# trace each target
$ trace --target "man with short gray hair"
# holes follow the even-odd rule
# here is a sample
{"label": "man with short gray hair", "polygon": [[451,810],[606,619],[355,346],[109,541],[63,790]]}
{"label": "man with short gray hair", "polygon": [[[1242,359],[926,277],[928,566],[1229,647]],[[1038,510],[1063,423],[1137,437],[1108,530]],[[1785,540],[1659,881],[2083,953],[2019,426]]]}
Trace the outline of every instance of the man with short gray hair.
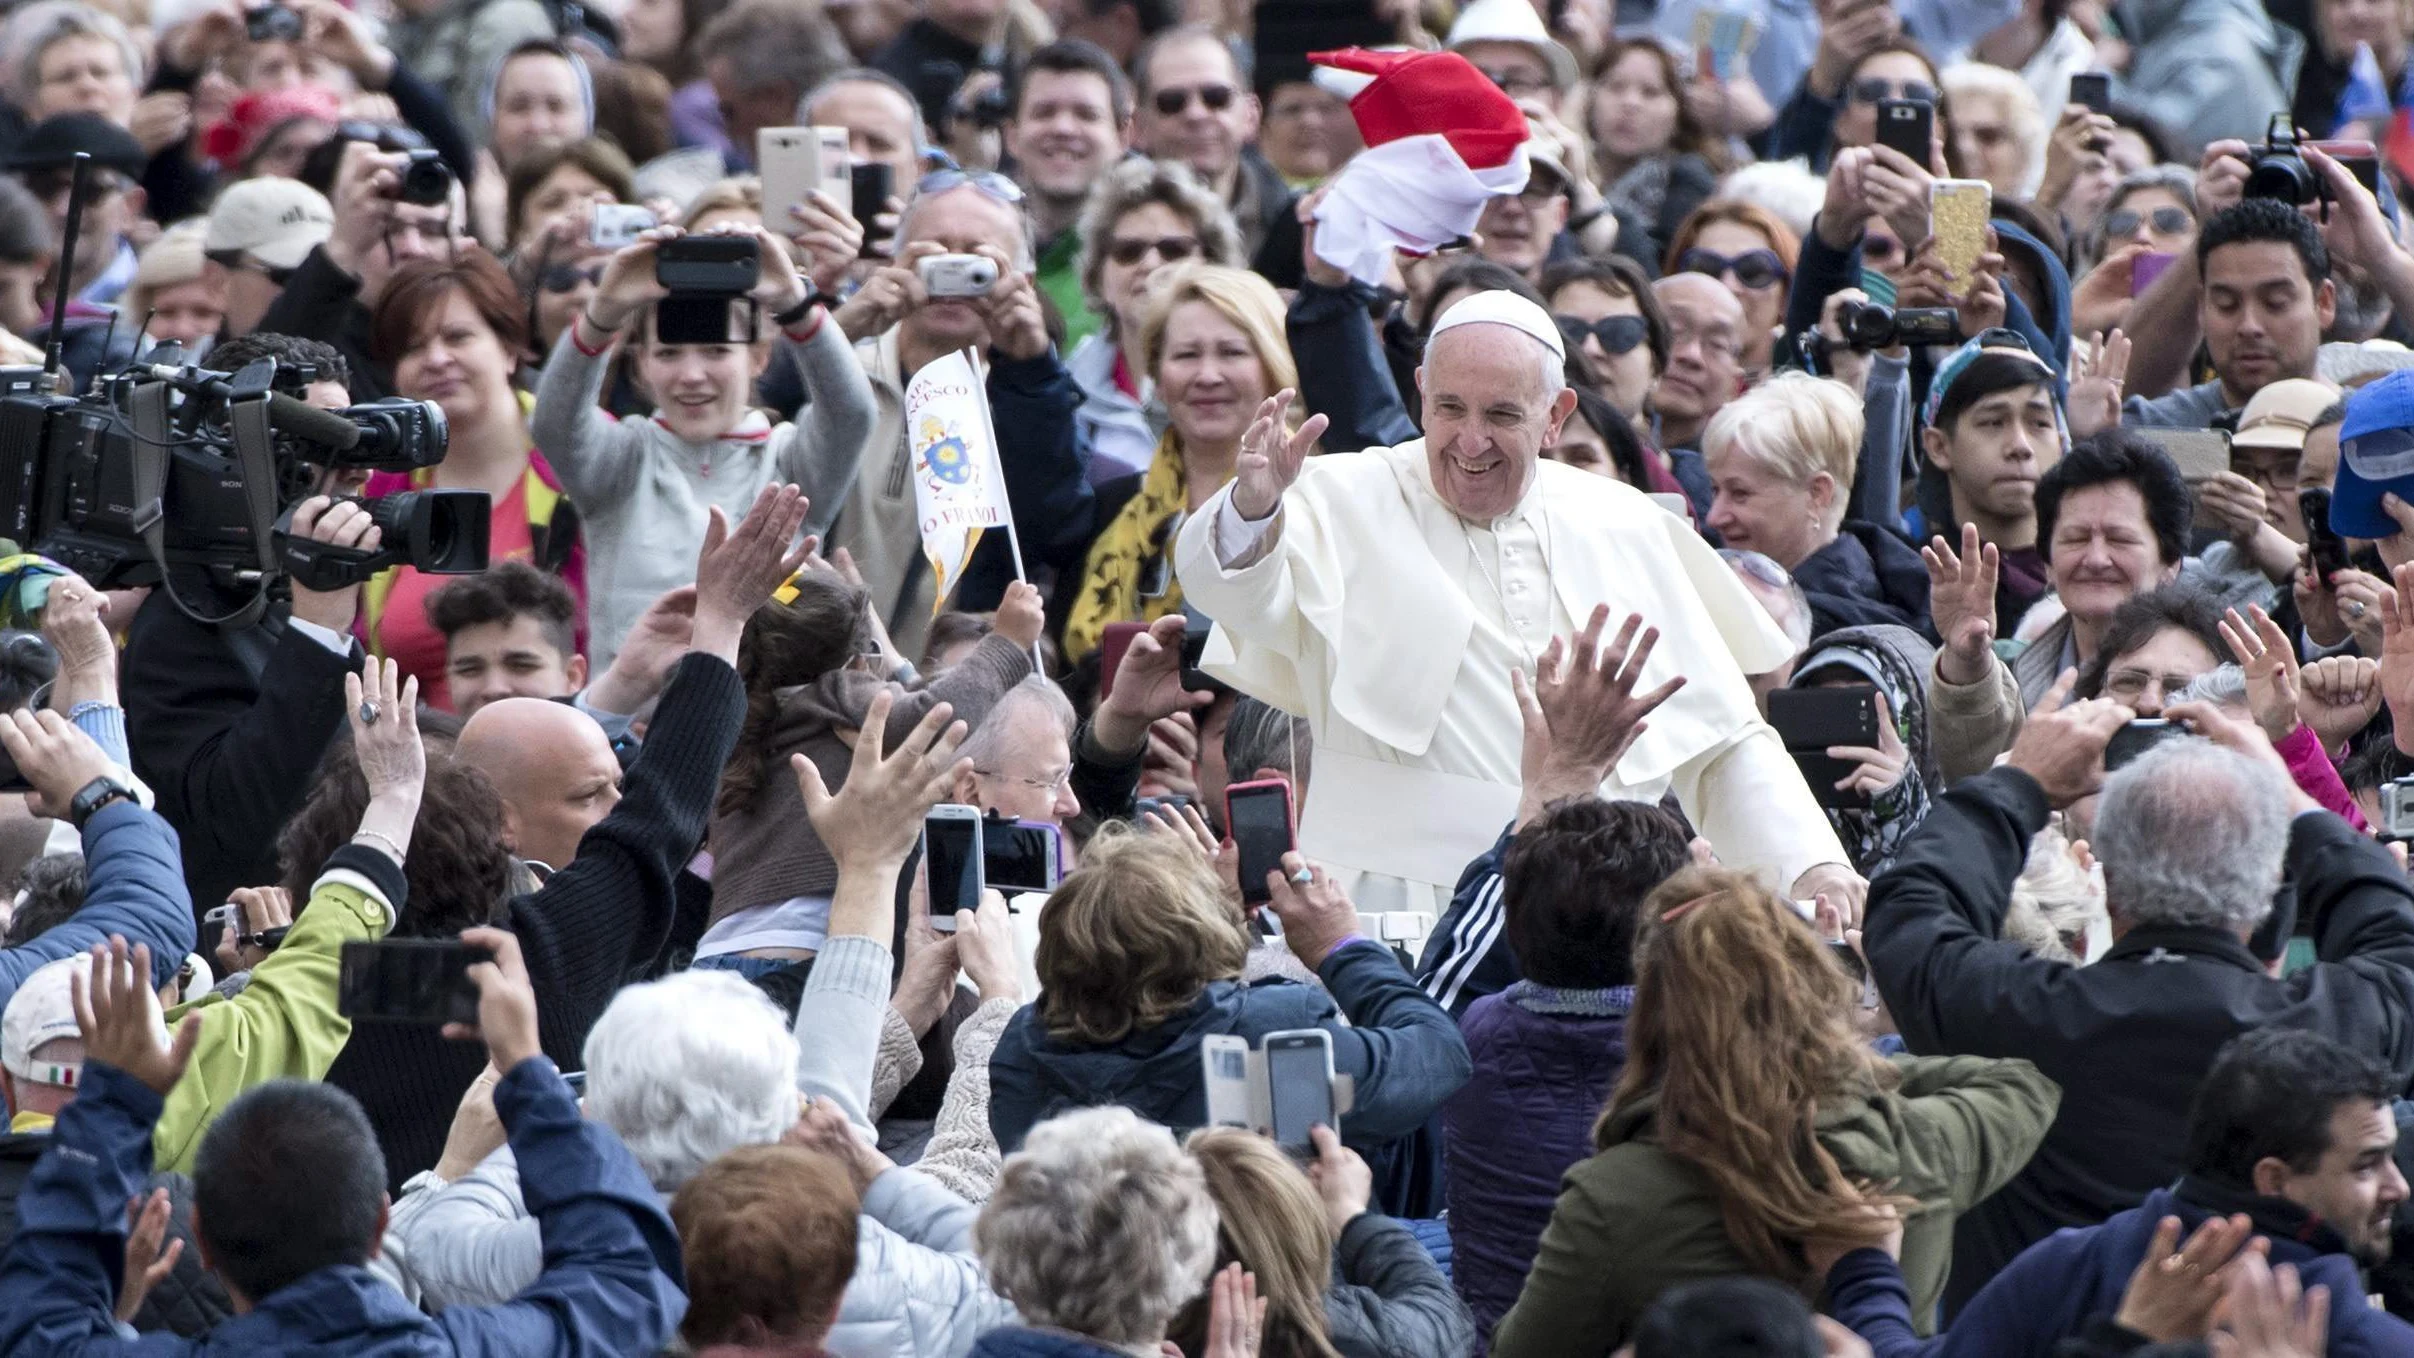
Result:
{"label": "man with short gray hair", "polygon": [[[2243,1031],[2274,1026],[2312,1030],[2385,1061],[2400,1086],[2414,1075],[2414,889],[2387,851],[2309,798],[2253,721],[2210,702],[2175,703],[2163,712],[2198,734],[2167,740],[2106,775],[2105,748],[2134,714],[2109,698],[2061,706],[2067,679],[2023,729],[2004,764],[1943,794],[1872,887],[1863,941],[1871,973],[1913,1053],[2027,1058],[2062,1086],[2061,1114],[2025,1171],[1959,1222],[1946,1304],[1952,1311],[2029,1245],[2062,1227],[2094,1224],[2175,1180],[2184,1168],[2189,1102],[2219,1048]],[[2041,958],[2001,934],[2015,879],[2050,812],[2097,795],[2092,849],[2102,864],[2115,944],[2086,967]],[[2283,979],[2271,974],[2295,918],[2309,923],[2317,961]],[[2273,908],[2284,877],[2294,883],[2294,913]]]}

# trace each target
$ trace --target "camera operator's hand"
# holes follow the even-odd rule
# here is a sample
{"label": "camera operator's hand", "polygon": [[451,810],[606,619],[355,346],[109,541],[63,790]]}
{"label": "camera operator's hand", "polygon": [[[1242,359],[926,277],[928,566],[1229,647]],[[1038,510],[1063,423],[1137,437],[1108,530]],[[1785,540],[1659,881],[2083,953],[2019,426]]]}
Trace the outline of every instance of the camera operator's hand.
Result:
{"label": "camera operator's hand", "polygon": [[1915,250],[1930,234],[1930,191],[1934,176],[1894,149],[1882,146],[1868,147],[1871,159],[1862,176],[1862,191],[1871,210],[1886,221],[1906,250]]}
{"label": "camera operator's hand", "polygon": [[[316,495],[298,505],[291,525],[292,536],[327,545],[372,552],[382,546],[382,533],[363,504],[347,500],[339,501]],[[360,593],[359,586],[348,586],[327,592],[313,591],[296,582],[292,589],[291,616],[341,635],[349,634],[356,620]]]}
{"label": "camera operator's hand", "polygon": [[1034,360],[1049,352],[1051,345],[1038,292],[1030,275],[1014,268],[1012,260],[993,246],[981,245],[977,252],[997,264],[1000,276],[985,297],[976,303],[987,313],[992,352],[1003,358],[1016,361]]}
{"label": "camera operator's hand", "polygon": [[223,931],[214,954],[224,976],[255,968],[270,955],[271,949],[242,941],[264,935],[273,929],[290,927],[294,917],[289,891],[277,885],[253,888],[237,888],[231,893],[227,903],[237,908],[238,918],[235,924]]}
{"label": "camera operator's hand", "polygon": [[52,689],[51,708],[65,716],[79,704],[90,701],[119,706],[117,678],[118,650],[103,617],[107,597],[77,575],[69,574],[52,581],[42,619],[42,632],[58,656],[58,673]]}
{"label": "camera operator's hand", "polygon": [[366,283],[366,271],[393,224],[393,209],[408,159],[403,153],[381,153],[371,142],[353,141],[344,145],[331,198],[336,222],[323,247],[329,262],[347,274]]}
{"label": "camera operator's hand", "polygon": [[1213,695],[1208,691],[1183,688],[1181,658],[1185,629],[1184,617],[1178,612],[1153,621],[1146,631],[1134,636],[1120,661],[1111,693],[1102,700],[1092,720],[1092,738],[1101,749],[1120,758],[1144,751],[1153,722],[1209,704]]}
{"label": "camera operator's hand", "polygon": [[364,19],[333,0],[290,0],[305,20],[305,48],[351,73],[363,90],[386,90],[397,56],[374,36]]}
{"label": "camera operator's hand", "polygon": [[2211,142],[2201,156],[2196,192],[2199,220],[2209,220],[2219,212],[2242,201],[2253,153],[2247,143],[2238,139],[2225,139]]}
{"label": "camera operator's hand", "polygon": [[[1298,852],[1283,853],[1279,869],[1268,874],[1267,883],[1272,894],[1268,906],[1282,923],[1284,938],[1296,957],[1313,972],[1333,950],[1357,935],[1358,913],[1355,905],[1322,867],[1311,868]],[[1309,872],[1308,882],[1295,881],[1295,874]]]}
{"label": "camera operator's hand", "polygon": [[852,296],[831,314],[851,343],[885,334],[907,315],[928,303],[928,294],[916,267],[920,260],[946,253],[945,247],[934,242],[918,241],[905,245],[894,262],[874,269]]}
{"label": "camera operator's hand", "polygon": [[2065,406],[2071,438],[2080,439],[2119,424],[2131,341],[2117,327],[2108,335],[2095,336],[2085,357],[2074,356],[2069,393]]}
{"label": "camera operator's hand", "polygon": [[2092,268],[2074,280],[2071,299],[2074,335],[2127,326],[2133,298],[2132,286],[2134,263],[2140,257],[2153,252],[2150,247],[2131,243],[2111,250]]}
{"label": "camera operator's hand", "polygon": [[677,226],[659,226],[640,233],[632,243],[612,255],[578,324],[587,328],[585,337],[600,345],[628,326],[640,312],[669,295],[656,279],[658,246],[664,242],[678,238],[685,233]]}
{"label": "camera operator's hand", "polygon": [[111,775],[114,769],[108,757],[88,735],[55,712],[21,708],[0,715],[0,742],[34,791],[28,807],[38,817],[65,818],[76,793],[97,778]]}
{"label": "camera operator's hand", "polygon": [[848,207],[821,190],[812,190],[805,201],[790,207],[791,221],[782,225],[795,248],[797,260],[823,295],[835,297],[862,251],[865,230],[853,217]]}
{"label": "camera operator's hand", "polygon": [[[1848,345],[1842,330],[1840,316],[1845,307],[1867,303],[1868,295],[1858,288],[1847,288],[1830,295],[1822,305],[1817,331],[1829,344],[1824,361],[1830,377],[1850,387],[1857,398],[1865,397],[1871,362],[1871,352]],[[1899,355],[1903,349],[1899,344],[1892,352]]]}
{"label": "camera operator's hand", "polygon": [[1814,226],[1822,241],[1837,251],[1847,251],[1861,239],[1868,219],[1877,213],[1867,197],[1867,177],[1874,160],[1872,147],[1837,148],[1827,176],[1825,195]]}
{"label": "camera operator's hand", "polygon": [[2325,218],[2316,218],[2327,246],[2335,258],[2360,267],[2380,281],[2390,274],[2414,270],[2414,260],[2400,247],[2375,197],[2343,165],[2318,148],[2307,144],[2301,148],[2305,159],[2323,179],[2334,201]]}

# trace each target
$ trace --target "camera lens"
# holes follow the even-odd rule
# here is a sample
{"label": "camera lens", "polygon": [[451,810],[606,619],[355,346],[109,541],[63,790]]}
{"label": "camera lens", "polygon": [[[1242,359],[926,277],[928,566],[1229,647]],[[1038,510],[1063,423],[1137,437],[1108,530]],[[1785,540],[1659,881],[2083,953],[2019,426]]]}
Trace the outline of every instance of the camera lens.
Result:
{"label": "camera lens", "polygon": [[421,206],[437,206],[448,202],[452,181],[452,173],[438,152],[431,150],[413,150],[405,153],[408,158],[396,196],[399,201]]}
{"label": "camera lens", "polygon": [[1885,346],[1892,341],[1895,325],[1894,313],[1891,308],[1875,303],[1862,303],[1846,307],[1839,316],[1839,326],[1848,342],[1856,348],[1871,349]]}
{"label": "camera lens", "polygon": [[2252,163],[2244,191],[2244,197],[2272,199],[2293,205],[2300,205],[2314,201],[2317,195],[2317,183],[2310,166],[2291,148],[2286,150],[2266,152],[2257,156]]}

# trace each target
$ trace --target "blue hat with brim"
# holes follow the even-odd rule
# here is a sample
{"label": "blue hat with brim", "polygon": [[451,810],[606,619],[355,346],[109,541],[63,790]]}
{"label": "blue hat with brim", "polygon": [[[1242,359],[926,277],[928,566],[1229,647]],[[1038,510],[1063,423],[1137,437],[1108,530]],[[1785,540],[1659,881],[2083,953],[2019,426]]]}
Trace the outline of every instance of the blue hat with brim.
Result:
{"label": "blue hat with brim", "polygon": [[2329,516],[2330,528],[2343,536],[2370,539],[2393,537],[2401,531],[2398,521],[2382,508],[2382,498],[2391,492],[2414,504],[2414,370],[2399,370],[2385,375],[2348,394],[2340,437],[2340,456]]}

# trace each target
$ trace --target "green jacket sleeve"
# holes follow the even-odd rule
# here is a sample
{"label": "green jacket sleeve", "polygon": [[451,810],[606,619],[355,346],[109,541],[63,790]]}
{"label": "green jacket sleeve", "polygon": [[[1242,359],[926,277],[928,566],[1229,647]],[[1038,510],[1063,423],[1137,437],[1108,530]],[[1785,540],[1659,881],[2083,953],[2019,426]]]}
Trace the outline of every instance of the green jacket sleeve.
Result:
{"label": "green jacket sleeve", "polygon": [[1900,1057],[1895,1059],[1904,1076],[1896,1094],[1903,1100],[1901,1153],[1907,1189],[1929,1199],[1946,1198],[1953,1213],[1962,1213],[1994,1193],[2023,1168],[2042,1141],[2058,1110],[2060,1088],[2027,1060],[1972,1057]]}
{"label": "green jacket sleeve", "polygon": [[252,972],[249,985],[231,1001],[210,995],[171,1014],[171,1025],[187,1012],[203,1012],[202,1030],[186,1073],[170,1094],[153,1133],[156,1168],[190,1174],[199,1139],[219,1111],[244,1090],[273,1079],[320,1080],[348,1042],[352,1024],[336,1010],[340,959],[345,942],[384,938],[396,915],[386,893],[362,873],[335,867],[321,876],[282,945]]}
{"label": "green jacket sleeve", "polygon": [[1493,1358],[1604,1358],[1620,1346],[1638,1311],[1631,1298],[1620,1295],[1624,1270],[1616,1267],[1616,1212],[1588,1184],[1590,1161],[1582,1161],[1563,1179],[1561,1189],[1518,1300],[1496,1325],[1489,1344]]}

